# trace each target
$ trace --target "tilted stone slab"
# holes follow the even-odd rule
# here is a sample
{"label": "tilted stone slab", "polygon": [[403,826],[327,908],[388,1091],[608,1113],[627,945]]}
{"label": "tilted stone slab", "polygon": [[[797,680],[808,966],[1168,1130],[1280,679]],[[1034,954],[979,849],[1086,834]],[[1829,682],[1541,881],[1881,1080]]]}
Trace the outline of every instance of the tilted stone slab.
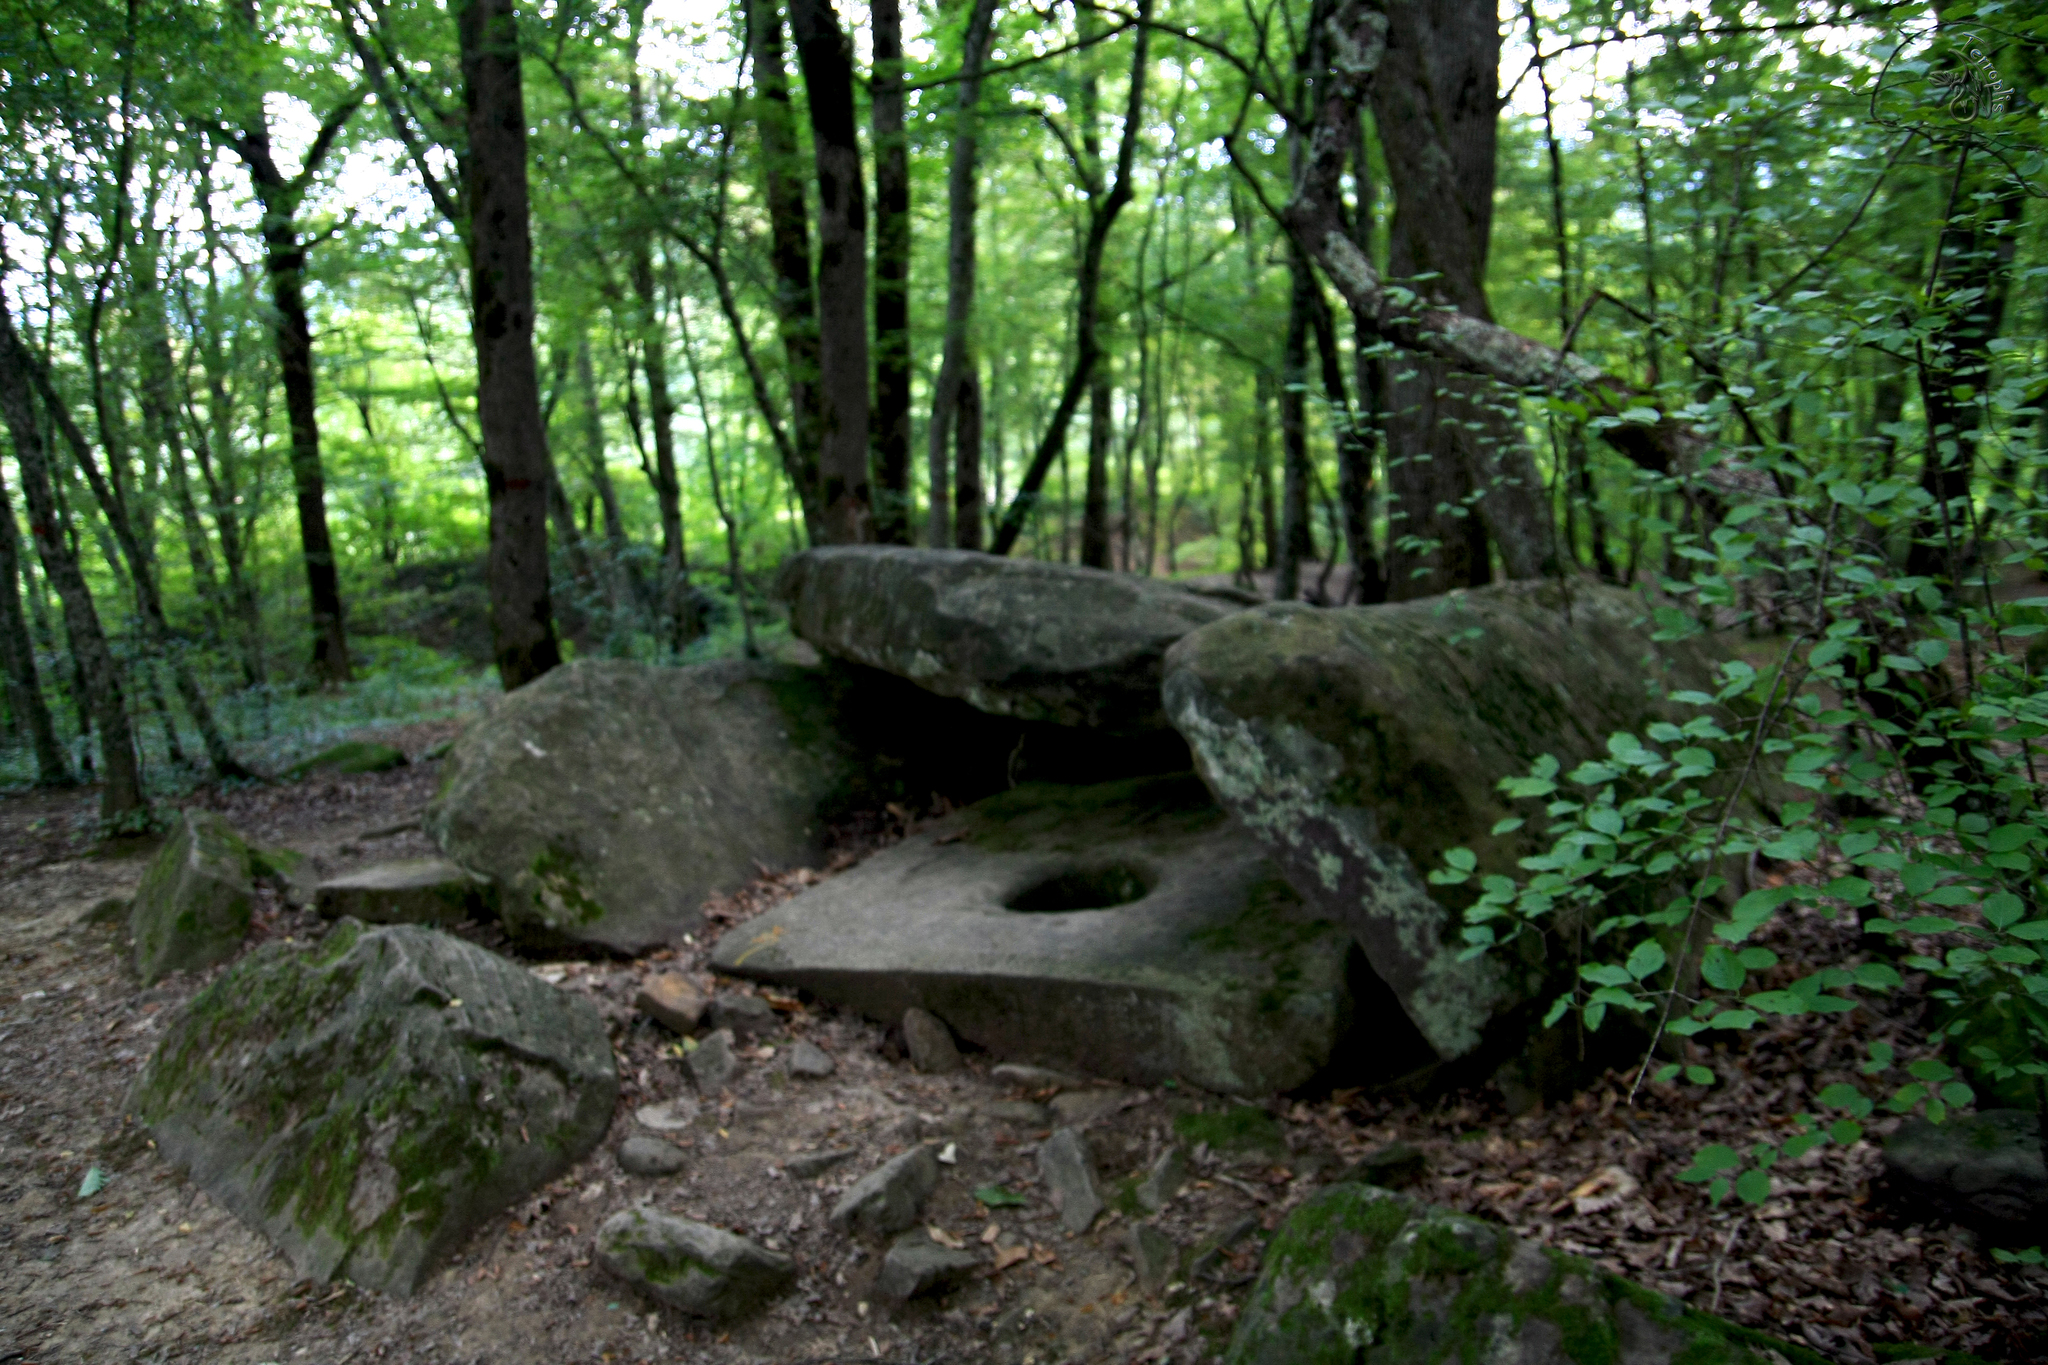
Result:
{"label": "tilted stone slab", "polygon": [[424,826],[449,858],[499,886],[501,920],[516,940],[544,945],[570,941],[634,953],[702,927],[701,902],[761,873],[820,861],[826,809],[854,776],[860,759],[840,733],[832,684],[816,671],[783,665],[734,661],[664,669],[613,659],[567,664],[505,697],[488,716],[469,725],[446,760],[448,771]]}
{"label": "tilted stone slab", "polygon": [[1420,1204],[1390,1190],[1350,1184],[1334,1186],[1301,1205],[1275,1234],[1224,1358],[1225,1365],[1355,1365],[1355,1361],[1480,1361],[1543,1365],[1826,1365],[1814,1352],[1688,1308],[1678,1300],[1601,1271],[1579,1258],[1520,1239],[1501,1226]]}
{"label": "tilted stone slab", "polygon": [[351,917],[370,923],[446,924],[494,915],[498,901],[492,883],[443,858],[429,858],[388,861],[319,883],[314,897],[317,910],[328,919]]}
{"label": "tilted stone slab", "polygon": [[719,970],[804,988],[885,1021],[921,1007],[994,1055],[1146,1084],[1177,1077],[1218,1091],[1257,1094],[1297,1087],[1323,1066],[1351,1018],[1345,932],[1306,910],[1253,840],[1230,823],[1191,774],[1080,788],[1028,785],[976,804],[727,933],[713,958]]}
{"label": "tilted stone slab", "polygon": [[862,546],[818,548],[794,556],[785,563],[776,591],[790,604],[792,630],[822,652],[894,674],[941,695],[963,699],[983,711],[1033,721],[1125,731],[1164,729],[1158,694],[1162,654],[1187,632],[1241,610],[1241,606],[1127,574],[964,551]]}
{"label": "tilted stone slab", "polygon": [[323,1282],[340,1275],[364,1287],[406,1295],[479,1225],[573,1165],[602,1139],[617,1095],[617,1074],[605,1026],[591,1002],[550,987],[521,966],[440,931],[408,925],[371,929],[345,919],[312,949],[274,941],[252,952],[191,1001],[169,1027],[129,1098],[165,1158],[279,1246],[301,1275]]}
{"label": "tilted stone slab", "polygon": [[1167,710],[1215,798],[1258,838],[1312,907],[1347,926],[1428,1043],[1446,1061],[1474,1051],[1491,1021],[1543,987],[1540,964],[1500,953],[1461,963],[1461,912],[1471,892],[1432,888],[1425,879],[1453,846],[1473,849],[1480,874],[1514,874],[1518,859],[1539,849],[1532,829],[1495,837],[1494,825],[1516,811],[1496,785],[1549,752],[1569,771],[1622,730],[1642,735],[1675,688],[1710,688],[1711,668],[1699,645],[1653,646],[1640,597],[1583,581],[1507,584],[1392,605],[1335,609],[1281,603],[1248,611],[1194,633],[1169,651],[1163,692]]}
{"label": "tilted stone slab", "polygon": [[251,850],[224,817],[201,808],[180,811],[164,844],[147,869],[129,909],[128,919],[136,969],[144,984],[151,984],[172,972],[209,967],[234,955],[247,935],[253,914]]}

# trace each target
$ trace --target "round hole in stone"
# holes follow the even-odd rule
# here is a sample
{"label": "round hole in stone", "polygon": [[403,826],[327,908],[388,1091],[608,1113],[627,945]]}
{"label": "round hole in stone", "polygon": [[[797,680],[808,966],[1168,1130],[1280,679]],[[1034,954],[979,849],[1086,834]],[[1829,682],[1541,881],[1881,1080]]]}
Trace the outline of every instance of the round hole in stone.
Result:
{"label": "round hole in stone", "polygon": [[1069,869],[1032,883],[1005,903],[1009,910],[1030,913],[1058,913],[1111,908],[1140,900],[1153,889],[1155,878],[1145,869],[1128,863],[1110,863]]}

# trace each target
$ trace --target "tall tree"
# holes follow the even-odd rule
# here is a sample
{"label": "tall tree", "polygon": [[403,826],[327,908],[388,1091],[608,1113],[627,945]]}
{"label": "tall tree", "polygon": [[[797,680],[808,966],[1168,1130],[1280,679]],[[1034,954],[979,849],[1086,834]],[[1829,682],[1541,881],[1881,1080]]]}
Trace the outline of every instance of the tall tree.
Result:
{"label": "tall tree", "polygon": [[908,289],[912,240],[908,148],[905,126],[902,25],[899,0],[872,0],[873,70],[870,86],[876,203],[874,279],[875,329],[874,475],[873,479],[874,537],[884,544],[910,544],[911,499],[910,472],[912,361]]}
{"label": "tall tree", "polygon": [[8,706],[17,723],[26,731],[36,760],[38,786],[67,786],[74,780],[41,689],[33,642],[20,596],[22,565],[19,536],[11,498],[0,481],[0,665],[5,669]]}

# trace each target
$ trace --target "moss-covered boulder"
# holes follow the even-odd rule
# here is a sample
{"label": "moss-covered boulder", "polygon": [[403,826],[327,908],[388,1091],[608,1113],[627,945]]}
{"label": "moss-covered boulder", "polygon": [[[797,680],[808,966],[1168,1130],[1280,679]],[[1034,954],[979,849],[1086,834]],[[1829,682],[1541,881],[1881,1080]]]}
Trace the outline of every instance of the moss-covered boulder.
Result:
{"label": "moss-covered boulder", "polygon": [[172,972],[207,967],[231,957],[239,949],[250,927],[252,912],[252,852],[224,817],[201,808],[178,812],[167,839],[145,873],[128,913],[136,970],[146,985]]}
{"label": "moss-covered boulder", "polygon": [[365,741],[346,741],[307,758],[287,769],[286,776],[297,778],[320,773],[348,775],[383,772],[407,765],[407,758],[402,751],[390,745]]}
{"label": "moss-covered boulder", "polygon": [[274,941],[255,950],[192,1000],[173,1022],[137,1082],[129,1107],[151,1129],[161,1153],[286,1253],[300,1274],[323,1282],[340,1275],[368,1288],[406,1295],[478,1225],[565,1170],[602,1140],[619,1084],[605,1026],[593,1005],[545,984],[515,963],[445,933],[412,925],[372,929],[346,919],[311,949]]}
{"label": "moss-covered boulder", "polygon": [[1165,729],[1159,703],[1160,661],[1167,647],[1190,631],[1240,610],[1238,605],[1128,574],[964,551],[867,546],[816,548],[787,560],[776,590],[789,603],[792,629],[821,652],[897,675],[943,696],[961,698],[985,712],[1027,720],[1124,732]]}
{"label": "moss-covered boulder", "polygon": [[1602,1271],[1578,1258],[1517,1238],[1503,1227],[1424,1205],[1377,1186],[1334,1185],[1298,1208],[1270,1241],[1261,1271],[1224,1357],[1226,1365],[1434,1365],[1438,1362],[1540,1362],[1559,1365],[1825,1365],[1813,1352],[1686,1308],[1678,1301]]}
{"label": "moss-covered boulder", "polygon": [[500,917],[514,938],[541,945],[571,940],[629,953],[660,945],[701,926],[700,904],[769,870],[804,865],[820,858],[827,815],[855,778],[863,760],[841,732],[835,681],[815,669],[735,661],[664,669],[618,660],[586,660],[564,666],[511,694],[463,733],[448,758],[442,785],[424,825],[450,859],[498,885]]}
{"label": "moss-covered boulder", "polygon": [[1329,610],[1288,603],[1242,612],[1192,633],[1167,653],[1163,689],[1166,710],[1218,801],[1263,843],[1310,906],[1348,928],[1425,1039],[1445,1061],[1473,1053],[1494,1021],[1544,988],[1541,963],[1497,953],[1461,963],[1460,915],[1472,894],[1463,888],[1432,888],[1425,879],[1453,846],[1473,849],[1480,874],[1516,872],[1518,858],[1538,850],[1533,831],[1491,832],[1513,810],[1496,785],[1548,752],[1570,768],[1599,753],[1616,731],[1644,732],[1675,688],[1707,688],[1713,671],[1700,645],[1653,645],[1641,600],[1628,592],[1584,582],[1507,584],[1393,605]]}

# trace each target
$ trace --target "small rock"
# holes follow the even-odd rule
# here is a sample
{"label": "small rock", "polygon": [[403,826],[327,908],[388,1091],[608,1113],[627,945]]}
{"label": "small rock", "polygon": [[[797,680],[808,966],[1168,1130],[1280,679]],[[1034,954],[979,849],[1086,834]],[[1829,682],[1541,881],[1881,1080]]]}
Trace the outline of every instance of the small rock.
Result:
{"label": "small rock", "polygon": [[1137,1223],[1130,1226],[1127,1239],[1127,1253],[1136,1272],[1138,1285],[1146,1294],[1156,1294],[1169,1283],[1178,1267],[1179,1249],[1171,1239],[1149,1224]]}
{"label": "small rock", "polygon": [[709,1002],[705,992],[694,982],[680,973],[660,973],[647,978],[636,995],[633,1008],[676,1032],[686,1034],[696,1030]]}
{"label": "small rock", "polygon": [[905,1046],[914,1069],[929,1074],[944,1074],[959,1070],[963,1063],[951,1032],[944,1022],[928,1011],[914,1007],[905,1012],[902,1022]]}
{"label": "small rock", "polygon": [[687,1065],[700,1092],[706,1095],[714,1095],[729,1082],[738,1069],[739,1063],[733,1048],[732,1034],[721,1028],[705,1037],[687,1059]]}
{"label": "small rock", "polygon": [[792,1176],[801,1179],[813,1179],[855,1155],[855,1149],[849,1147],[802,1154],[793,1157],[785,1163],[784,1169]]}
{"label": "small rock", "polygon": [[980,1266],[980,1259],[968,1251],[951,1249],[933,1242],[924,1230],[918,1229],[904,1234],[888,1249],[874,1287],[875,1296],[885,1301],[899,1304],[915,1296],[946,1292],[966,1282]]}
{"label": "small rock", "polygon": [[1079,1128],[1123,1109],[1140,1098],[1139,1092],[1111,1089],[1075,1090],[1055,1096],[1050,1103],[1051,1112],[1062,1126]]}
{"label": "small rock", "polygon": [[635,1118],[638,1123],[656,1132],[670,1133],[687,1131],[693,1126],[700,1112],[700,1107],[696,1101],[687,1097],[678,1097],[667,1102],[642,1107],[636,1111]]}
{"label": "small rock", "polygon": [[1134,1192],[1138,1203],[1149,1212],[1158,1213],[1166,1207],[1186,1180],[1187,1170],[1185,1156],[1177,1145],[1162,1153]]}
{"label": "small rock", "polygon": [[1420,1150],[1405,1142],[1397,1141],[1372,1149],[1347,1168],[1331,1183],[1354,1183],[1374,1185],[1390,1189],[1404,1189],[1417,1183],[1427,1171],[1426,1157]]}
{"label": "small rock", "polygon": [[673,1144],[657,1138],[635,1136],[627,1139],[618,1149],[617,1158],[621,1168],[633,1176],[662,1177],[672,1175],[681,1170],[688,1161],[687,1154]]}
{"label": "small rock", "polygon": [[829,1219],[836,1232],[879,1237],[899,1232],[916,1222],[924,1202],[936,1186],[940,1171],[933,1149],[920,1145],[883,1164],[850,1187],[837,1203]]}
{"label": "small rock", "polygon": [[596,1243],[597,1257],[608,1271],[664,1303],[691,1315],[729,1321],[755,1312],[794,1286],[797,1266],[789,1257],[767,1250],[747,1239],[712,1226],[639,1207],[615,1214],[600,1227]]}
{"label": "small rock", "polygon": [[1077,1128],[1065,1127],[1055,1132],[1037,1148],[1037,1162],[1040,1176],[1060,1217],[1062,1227],[1072,1235],[1087,1231],[1104,1206],[1097,1189],[1092,1154],[1085,1138]]}
{"label": "small rock", "polygon": [[809,1041],[799,1041],[791,1047],[786,1060],[786,1069],[790,1075],[804,1078],[821,1079],[833,1075],[837,1068],[836,1062],[823,1050]]}
{"label": "small rock", "polygon": [[997,1100],[982,1102],[977,1111],[990,1120],[1030,1127],[1051,1127],[1051,1111],[1042,1105],[1027,1101]]}
{"label": "small rock", "polygon": [[718,995],[711,1000],[708,1011],[712,1028],[729,1030],[736,1041],[749,1042],[778,1033],[782,1027],[780,1018],[770,1005],[758,996],[730,993]]}
{"label": "small rock", "polygon": [[992,1079],[1000,1083],[1018,1087],[1034,1092],[1040,1092],[1048,1089],[1065,1090],[1085,1088],[1087,1082],[1062,1072],[1042,1067],[1007,1063],[993,1067],[990,1073]]}
{"label": "small rock", "polygon": [[1884,1145],[1888,1192],[1908,1203],[1933,1209],[1943,1216],[1987,1232],[2033,1240],[2048,1217],[2048,1170],[2044,1170],[2038,1115],[2028,1111],[1994,1109],[1951,1118],[1939,1125],[1917,1118],[1906,1121]]}

